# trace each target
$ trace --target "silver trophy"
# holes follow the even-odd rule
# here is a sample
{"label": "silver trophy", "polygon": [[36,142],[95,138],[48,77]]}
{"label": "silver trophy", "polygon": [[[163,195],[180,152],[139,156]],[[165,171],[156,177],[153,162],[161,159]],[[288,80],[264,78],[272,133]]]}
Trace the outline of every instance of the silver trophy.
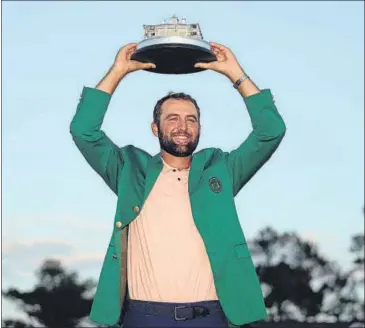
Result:
{"label": "silver trophy", "polygon": [[147,71],[163,74],[185,74],[198,72],[205,69],[194,67],[195,63],[202,62],[208,62],[215,61],[216,57],[211,50],[208,42],[203,40],[203,36],[199,24],[188,24],[185,18],[179,19],[174,15],[169,19],[164,21],[160,24],[152,25],[144,25],[144,40],[139,42],[136,50],[131,59],[143,62],[150,62],[156,65],[156,69],[147,69]]}

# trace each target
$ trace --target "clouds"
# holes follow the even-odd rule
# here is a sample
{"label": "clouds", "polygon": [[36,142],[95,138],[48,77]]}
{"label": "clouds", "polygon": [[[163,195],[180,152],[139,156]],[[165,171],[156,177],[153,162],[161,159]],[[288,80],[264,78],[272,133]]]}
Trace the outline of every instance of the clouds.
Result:
{"label": "clouds", "polygon": [[62,256],[54,257],[57,259],[61,261],[64,265],[64,266],[69,267],[75,270],[81,271],[82,270],[86,270],[99,268],[102,263],[105,253],[101,252],[96,253],[96,252],[92,253],[84,253],[76,255],[66,256]]}
{"label": "clouds", "polygon": [[36,213],[30,213],[26,215],[14,214],[3,221],[3,238],[2,242],[3,254],[3,283],[4,289],[11,286],[24,290],[31,288],[37,282],[35,273],[45,259],[58,259],[67,271],[76,271],[81,279],[90,278],[97,279],[101,268],[103,259],[113,227],[112,216],[108,214],[109,220],[101,219],[98,214],[85,216],[67,213],[60,211],[55,214],[47,215],[44,211]]}
{"label": "clouds", "polygon": [[62,255],[70,255],[72,251],[72,247],[69,243],[54,241],[41,240],[37,241],[25,241],[21,242],[11,241],[3,241],[3,264],[2,268],[3,280],[3,286],[13,286],[19,288],[29,288],[29,284],[34,284],[35,280],[34,272],[44,259],[47,258]]}
{"label": "clouds", "polygon": [[[38,239],[33,237],[27,240],[17,241],[8,238],[7,241],[3,241],[2,250],[3,251],[2,272],[3,277],[2,282],[2,288],[6,289],[10,287],[14,287],[21,290],[29,290],[36,282],[36,277],[35,273],[45,259],[51,259],[60,260],[63,267],[68,271],[76,271],[81,279],[91,278],[96,279],[101,267],[104,254],[104,252],[82,251],[75,244],[70,241],[50,238]],[[19,318],[22,312],[17,309],[13,302],[3,299],[4,308],[3,309],[7,317]]]}
{"label": "clouds", "polygon": [[321,242],[335,242],[338,238],[338,236],[333,233],[324,233],[313,231],[305,231],[300,233],[303,239],[316,243]]}
{"label": "clouds", "polygon": [[97,271],[101,266],[104,254],[103,252],[87,252],[79,250],[69,242],[61,240],[46,239],[42,240],[31,240],[20,242],[5,242],[3,245],[3,283],[4,287],[8,287],[12,286],[21,289],[28,288],[35,283],[35,272],[45,259],[53,259],[60,260],[62,265],[68,270],[75,270],[81,272]]}
{"label": "clouds", "polygon": [[[99,244],[99,242],[95,243],[90,242],[90,240],[100,240],[101,244],[104,238],[108,238],[113,226],[112,215],[109,214],[102,216],[103,220],[100,219],[101,216],[97,213],[87,216],[83,215],[64,213],[60,211],[56,214],[50,214],[45,211],[29,212],[28,214],[16,213],[9,215],[4,215],[3,220],[3,244],[7,245],[21,243],[31,244],[44,242],[49,243],[56,241],[62,244],[68,243],[79,249],[85,244],[89,244],[88,247],[93,246],[90,244]],[[106,221],[104,217],[108,218]]]}
{"label": "clouds", "polygon": [[61,241],[49,240],[39,240],[35,241],[26,241],[22,243],[16,242],[5,242],[3,246],[4,257],[11,256],[13,260],[23,259],[33,260],[34,262],[34,258],[47,256],[54,257],[52,256],[63,254],[70,254],[72,251],[72,246],[66,242]]}

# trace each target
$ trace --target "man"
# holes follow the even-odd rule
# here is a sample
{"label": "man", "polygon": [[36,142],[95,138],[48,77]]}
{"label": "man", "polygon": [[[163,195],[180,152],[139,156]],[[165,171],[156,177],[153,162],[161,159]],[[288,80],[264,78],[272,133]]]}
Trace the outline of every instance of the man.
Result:
{"label": "man", "polygon": [[211,48],[218,60],[210,63],[196,63],[196,67],[213,70],[226,76],[244,99],[254,130],[237,149],[227,153],[213,147],[194,153],[198,144],[201,124],[199,107],[191,96],[184,94],[171,94],[163,98],[156,104],[153,115],[152,132],[159,139],[161,152],[153,157],[146,152],[131,145],[118,148],[100,128],[113,93],[123,78],[131,72],[156,67],[151,63],[142,63],[131,60],[137,44],[131,43],[120,49],[110,70],[95,88],[84,88],[77,110],[70,127],[74,141],[86,160],[118,197],[113,230],[106,253],[90,316],[96,323],[108,325],[124,324],[125,328],[136,327],[226,327],[234,325],[241,325],[266,318],[266,311],[260,286],[235,207],[234,198],[241,189],[272,155],[280,143],[286,131],[285,125],[275,106],[270,90],[259,90],[245,73],[230,49],[217,43],[211,43]]}

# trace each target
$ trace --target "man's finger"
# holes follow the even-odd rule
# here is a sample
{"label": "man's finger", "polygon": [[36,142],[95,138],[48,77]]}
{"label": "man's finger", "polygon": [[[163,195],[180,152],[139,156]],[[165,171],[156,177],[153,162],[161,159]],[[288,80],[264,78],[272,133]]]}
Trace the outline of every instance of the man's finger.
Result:
{"label": "man's finger", "polygon": [[152,69],[156,68],[156,65],[152,63],[142,63],[141,66],[142,69]]}
{"label": "man's finger", "polygon": [[130,60],[130,59],[136,50],[137,46],[137,44],[128,44],[130,45],[126,45],[123,49],[127,59]]}
{"label": "man's finger", "polygon": [[129,51],[134,48],[136,48],[138,44],[136,43],[128,43],[125,47],[126,50]]}
{"label": "man's finger", "polygon": [[212,46],[222,51],[227,50],[229,49],[225,46],[219,43],[215,42],[210,42],[211,46]]}
{"label": "man's finger", "polygon": [[196,68],[209,69],[211,67],[210,63],[197,63],[193,66]]}
{"label": "man's finger", "polygon": [[215,47],[211,49],[213,53],[217,56],[219,54],[223,52],[219,49]]}

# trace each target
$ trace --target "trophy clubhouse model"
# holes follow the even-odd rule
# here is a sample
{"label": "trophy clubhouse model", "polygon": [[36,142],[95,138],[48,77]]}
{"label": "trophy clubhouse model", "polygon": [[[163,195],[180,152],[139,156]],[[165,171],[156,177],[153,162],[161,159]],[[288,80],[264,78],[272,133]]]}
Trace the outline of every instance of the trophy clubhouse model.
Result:
{"label": "trophy clubhouse model", "polygon": [[153,62],[157,67],[146,71],[164,74],[185,74],[198,72],[205,69],[199,68],[195,68],[194,64],[200,62],[208,62],[215,61],[216,57],[210,48],[210,44],[206,41],[204,41],[199,24],[187,24],[184,18],[180,20],[174,15],[169,20],[165,20],[162,24],[152,25],[144,25],[144,40],[139,42],[136,50],[131,59],[143,62]]}

